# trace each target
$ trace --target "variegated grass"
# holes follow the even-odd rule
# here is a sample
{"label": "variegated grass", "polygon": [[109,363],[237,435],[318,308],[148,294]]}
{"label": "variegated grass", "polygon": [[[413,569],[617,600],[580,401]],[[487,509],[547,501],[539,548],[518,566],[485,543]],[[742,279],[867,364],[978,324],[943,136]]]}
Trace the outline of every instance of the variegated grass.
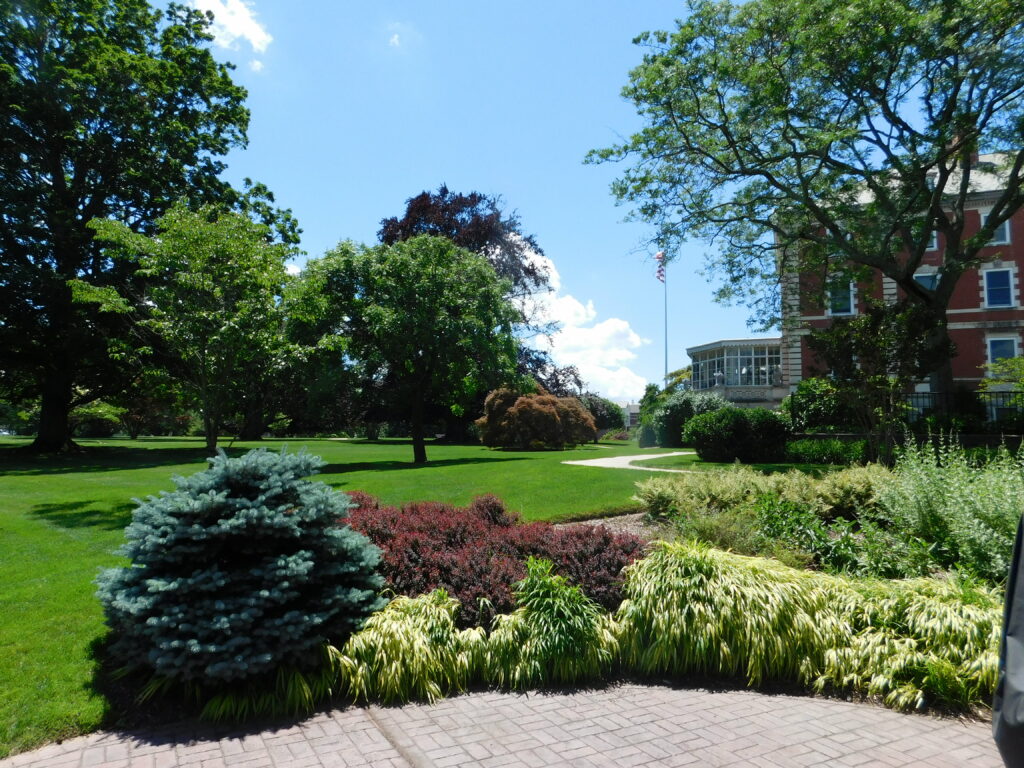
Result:
{"label": "variegated grass", "polygon": [[477,685],[522,689],[607,680],[621,674],[681,678],[694,675],[740,679],[753,686],[773,681],[796,683],[818,691],[849,692],[881,698],[888,706],[900,709],[939,707],[962,710],[987,706],[994,689],[1001,622],[1001,600],[998,591],[970,579],[886,581],[837,576],[790,568],[773,560],[740,556],[693,543],[658,543],[651,553],[627,569],[626,600],[611,617],[540,561],[530,561],[526,579],[517,586],[518,610],[497,618],[489,636],[477,628],[458,632],[453,621],[459,604],[440,590],[415,599],[398,598],[349,640],[339,656],[340,690],[358,699],[397,703],[415,699],[430,700]]}
{"label": "variegated grass", "polygon": [[481,675],[485,660],[486,640],[483,630],[477,627],[459,631],[454,622],[460,604],[442,588],[416,598],[396,597],[385,609],[370,617],[362,629],[350,637],[342,650],[340,662],[341,689],[356,700],[374,700],[386,703],[400,703],[415,699],[430,701],[464,690]]}
{"label": "variegated grass", "polygon": [[530,557],[527,563],[527,576],[515,586],[518,609],[511,614],[497,616],[487,643],[487,677],[489,682],[503,688],[522,689],[584,682],[605,677],[611,669],[617,654],[617,643],[611,619],[599,606],[585,596],[580,588],[567,583],[564,577],[554,574],[550,562]]}
{"label": "variegated grass", "polygon": [[627,597],[617,613],[622,669],[646,675],[708,674],[742,678],[752,685],[771,680],[798,682],[820,690],[833,689],[881,696],[887,705],[901,709],[938,705],[961,709],[988,704],[994,689],[1002,607],[997,591],[963,580],[884,581],[855,579],[792,569],[770,560],[733,555],[698,544],[661,544],[647,558],[630,565],[626,588]]}

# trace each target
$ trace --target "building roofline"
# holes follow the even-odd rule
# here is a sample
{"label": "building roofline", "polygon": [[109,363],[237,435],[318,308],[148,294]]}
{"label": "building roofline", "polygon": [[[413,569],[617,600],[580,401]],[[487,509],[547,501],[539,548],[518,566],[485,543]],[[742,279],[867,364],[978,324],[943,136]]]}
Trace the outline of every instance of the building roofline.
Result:
{"label": "building roofline", "polygon": [[721,347],[723,348],[748,346],[781,344],[782,340],[781,336],[767,337],[736,339],[726,339],[718,340],[695,346],[686,348],[686,354],[692,358],[693,354]]}

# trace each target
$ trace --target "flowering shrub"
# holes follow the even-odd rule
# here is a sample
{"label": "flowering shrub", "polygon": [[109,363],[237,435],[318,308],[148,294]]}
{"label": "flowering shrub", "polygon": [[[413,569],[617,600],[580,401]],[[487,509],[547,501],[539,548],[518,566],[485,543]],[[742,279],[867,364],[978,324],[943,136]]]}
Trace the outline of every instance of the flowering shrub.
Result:
{"label": "flowering shrub", "polygon": [[506,509],[502,501],[494,496],[480,496],[464,509],[433,502],[417,502],[398,507],[381,506],[375,498],[357,491],[349,495],[355,507],[345,521],[384,551],[382,570],[390,588],[397,593],[414,597],[442,587],[462,603],[459,626],[486,626],[495,613],[507,613],[515,608],[514,585],[526,576],[525,562],[530,556],[552,560],[556,572],[581,588],[590,599],[609,610],[615,610],[621,601],[621,569],[643,554],[643,542],[633,535],[613,533],[604,526],[557,528],[547,523],[518,524],[517,517]]}

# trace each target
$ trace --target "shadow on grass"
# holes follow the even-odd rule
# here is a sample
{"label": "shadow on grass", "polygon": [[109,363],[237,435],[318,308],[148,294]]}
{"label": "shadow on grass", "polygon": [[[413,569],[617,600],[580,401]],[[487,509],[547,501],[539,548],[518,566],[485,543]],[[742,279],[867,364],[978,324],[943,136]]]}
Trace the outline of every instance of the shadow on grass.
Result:
{"label": "shadow on grass", "polygon": [[[28,476],[85,472],[108,472],[135,469],[142,469],[194,463],[205,463],[207,456],[205,448],[147,448],[101,446],[85,448],[81,453],[65,454],[35,454],[22,447],[10,448],[0,448],[0,476]],[[229,456],[239,456],[247,452],[249,447],[224,449]]]}
{"label": "shadow on grass", "polygon": [[122,504],[112,508],[97,501],[86,500],[61,503],[40,504],[32,507],[31,514],[57,526],[69,529],[91,527],[110,531],[123,529],[131,522],[131,513],[135,506],[131,503]]}
{"label": "shadow on grass", "polygon": [[410,461],[382,461],[339,463],[326,464],[320,471],[320,475],[339,474],[367,471],[386,471],[428,469],[440,467],[529,460],[527,457],[466,457],[462,458],[435,460],[430,460],[425,464],[415,464]]}
{"label": "shadow on grass", "polygon": [[[195,447],[162,447],[170,438],[141,437],[124,446],[82,446],[78,452],[62,454],[38,454],[25,445],[0,445],[0,476],[38,476],[52,474],[70,474],[80,472],[107,472],[189,464],[205,465],[208,455],[202,442],[197,439]],[[416,466],[443,466],[447,464],[506,459],[467,459],[430,461],[427,465],[414,465],[410,462],[390,461],[331,465],[342,469],[325,469],[324,471],[386,470],[408,468]],[[269,450],[276,450],[279,444],[303,444],[306,438],[278,439],[235,445],[233,440],[225,439],[218,447],[231,457],[240,456],[257,447],[265,447]],[[404,439],[371,440],[357,439],[344,442],[351,445],[372,445],[384,447],[411,446],[413,441]],[[427,441],[429,450],[434,441]]]}

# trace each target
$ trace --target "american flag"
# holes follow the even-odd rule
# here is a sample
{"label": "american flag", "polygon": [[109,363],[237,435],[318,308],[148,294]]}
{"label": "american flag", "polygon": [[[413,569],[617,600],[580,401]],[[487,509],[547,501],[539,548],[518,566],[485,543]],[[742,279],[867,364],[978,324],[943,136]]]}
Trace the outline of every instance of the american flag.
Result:
{"label": "american flag", "polygon": [[656,274],[658,280],[664,283],[666,279],[664,256],[664,251],[660,251],[655,254],[655,258],[658,263]]}

